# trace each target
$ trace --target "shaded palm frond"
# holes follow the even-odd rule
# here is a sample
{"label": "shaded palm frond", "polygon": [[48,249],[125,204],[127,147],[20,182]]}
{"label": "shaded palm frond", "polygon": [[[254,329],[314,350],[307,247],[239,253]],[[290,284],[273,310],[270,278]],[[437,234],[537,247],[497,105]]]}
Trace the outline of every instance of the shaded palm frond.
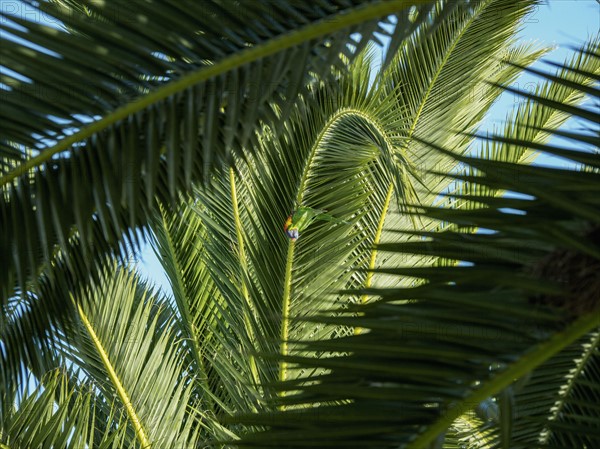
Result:
{"label": "shaded palm frond", "polygon": [[[101,269],[97,266],[92,270],[85,251],[78,238],[69,238],[68,251],[55,251],[52,263],[44,267],[39,276],[35,288],[31,291],[21,292],[9,298],[1,316],[0,337],[1,348],[0,379],[0,413],[12,404],[12,396],[27,383],[30,373],[40,379],[47,372],[61,366],[60,361],[56,359],[56,339],[60,334],[62,329],[69,328],[77,318],[77,312],[71,301],[65,297],[66,292],[78,291],[101,283],[103,270],[113,262],[107,257],[101,260]],[[95,223],[95,232],[101,233],[100,224]]]}
{"label": "shaded palm frond", "polygon": [[[600,257],[600,208],[598,154],[590,152],[586,143],[597,131],[599,112],[554,100],[542,102],[548,107],[586,119],[581,130],[570,132],[572,146],[561,149],[561,157],[585,163],[586,170],[535,167],[508,161],[508,156],[495,159],[459,156],[435,146],[440,151],[474,168],[476,175],[456,175],[457,179],[486,185],[486,193],[457,198],[463,201],[476,201],[483,206],[458,210],[422,206],[422,215],[454,224],[456,228],[438,232],[412,231],[415,241],[379,245],[379,251],[440,257],[461,263],[449,266],[391,267],[379,270],[388,275],[423,280],[417,286],[367,290],[374,300],[335,316],[313,317],[312,321],[363,328],[362,334],[303,344],[313,356],[288,356],[283,359],[304,367],[330,370],[310,377],[280,383],[276,390],[290,394],[279,396],[276,404],[294,409],[237,417],[243,422],[270,426],[268,431],[243,437],[239,447],[442,447],[447,432],[450,445],[457,444],[462,427],[471,426],[473,435],[483,436],[479,447],[525,447],[533,445],[595,447],[599,411],[594,401],[598,388],[596,358],[600,318],[598,296]],[[518,424],[519,412],[524,419],[539,420],[537,438],[525,434],[525,423]],[[546,146],[520,138],[517,146],[545,150]],[[587,82],[569,80],[570,89],[581,83],[583,92],[599,88]],[[489,194],[509,190],[523,196],[506,198]],[[543,379],[544,394],[533,400]],[[317,357],[323,350],[333,354],[327,358]],[[597,53],[597,47],[588,48],[586,52]],[[548,153],[556,152],[555,146],[548,146]],[[469,230],[482,228],[485,232],[473,233]],[[474,409],[482,416],[467,414]]]}
{"label": "shaded palm frond", "polygon": [[[211,271],[212,264],[206,259],[215,253],[212,247],[216,244],[208,239],[210,226],[200,216],[194,202],[201,208],[199,201],[184,200],[178,213],[172,213],[162,207],[158,220],[153,225],[156,253],[171,283],[182,334],[191,343],[192,369],[201,381],[206,403],[217,416],[235,410],[256,410],[259,394],[257,389],[260,381],[256,365],[251,355],[245,355],[241,347],[248,347],[256,341],[240,343],[240,339],[253,334],[252,328],[248,329],[248,310],[236,308],[233,303],[228,304],[231,310],[227,310],[222,295],[228,292],[222,290],[223,284],[220,280],[232,275],[225,259],[219,261],[221,268],[219,272]],[[227,296],[238,298],[239,278],[233,278],[226,284],[237,293]],[[230,234],[222,243],[232,251]],[[211,196],[217,200],[222,198],[215,186]],[[226,200],[219,206],[226,209],[230,206]],[[240,326],[247,331],[239,332]]]}
{"label": "shaded palm frond", "polygon": [[[93,256],[105,241],[114,250],[132,228],[146,225],[157,195],[164,204],[172,204],[179,191],[190,189],[192,181],[208,181],[214,168],[227,163],[232,155],[250,151],[258,139],[257,129],[262,122],[273,125],[284,122],[290,108],[306,91],[306,86],[314,76],[327,74],[332,66],[340,66],[373,39],[374,33],[391,34],[382,25],[390,13],[400,25],[393,36],[400,40],[427,18],[432,2],[418,3],[418,20],[405,27],[410,2],[348,2],[328,1],[317,7],[291,1],[268,4],[249,2],[239,9],[237,2],[165,2],[157,3],[116,1],[108,2],[66,2],[84,5],[84,9],[46,2],[22,2],[52,22],[51,26],[18,14],[3,13],[2,31],[11,37],[2,48],[3,65],[9,70],[2,74],[2,94],[0,155],[12,164],[2,166],[0,209],[3,236],[0,257],[8,263],[0,278],[4,302],[18,284],[23,291],[58,244],[66,250],[69,235],[76,231]],[[102,235],[95,235],[91,229],[96,220],[102,223]]]}
{"label": "shaded palm frond", "polygon": [[522,448],[535,446],[546,447],[593,447],[598,444],[598,418],[600,414],[596,406],[600,387],[600,380],[598,368],[598,351],[599,345],[598,332],[592,332],[579,340],[540,366],[527,377],[527,381],[514,395],[514,421],[512,425],[511,447]]}

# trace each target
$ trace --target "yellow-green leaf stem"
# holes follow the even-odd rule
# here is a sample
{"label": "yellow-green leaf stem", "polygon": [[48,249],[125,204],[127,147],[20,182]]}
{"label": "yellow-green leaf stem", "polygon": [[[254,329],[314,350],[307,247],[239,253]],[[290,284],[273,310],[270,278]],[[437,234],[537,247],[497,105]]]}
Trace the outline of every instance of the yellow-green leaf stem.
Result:
{"label": "yellow-green leaf stem", "polygon": [[[382,210],[382,212],[374,239],[374,245],[379,244],[383,230],[385,220],[386,212],[390,205],[393,194],[394,187],[393,184],[390,184]],[[373,248],[369,264],[369,270],[373,270],[375,266],[377,254],[377,250]],[[365,284],[368,288],[371,284],[373,275],[373,271],[369,271],[366,277]],[[366,295],[362,297],[361,302],[364,302],[366,298]]]}
{"label": "yellow-green leaf stem", "polygon": [[[286,356],[288,353],[288,348],[289,320],[290,319],[289,314],[291,294],[292,272],[295,243],[296,242],[290,241],[288,248],[284,285],[283,300],[282,309],[283,307],[280,342],[280,352],[282,356]],[[282,361],[279,368],[279,381],[285,381],[287,376],[287,362]]]}
{"label": "yellow-green leaf stem", "polygon": [[94,329],[87,316],[79,303],[77,306],[80,317],[107,371],[109,378],[113,384],[125,408],[130,421],[134,429],[137,438],[143,448],[150,448],[151,444],[146,432],[142,425],[140,420],[134,408],[129,395],[116,372],[102,343],[98,337]]}
{"label": "yellow-green leaf stem", "polygon": [[[371,117],[358,109],[350,108],[342,108],[335,113],[327,122],[316,138],[307,160],[299,186],[296,201],[296,205],[301,206],[306,189],[306,185],[315,155],[328,131],[334,126],[337,121],[347,116],[355,116],[364,120],[376,129],[379,134],[384,140],[389,149],[394,148],[383,127]],[[288,354],[289,323],[292,287],[292,277],[295,243],[290,240],[287,254],[282,305],[282,318],[280,338],[280,354],[284,356]],[[279,369],[279,374],[278,378],[283,381],[287,378],[287,362],[281,361]],[[392,189],[387,196],[391,196]],[[385,203],[389,206],[389,200]]]}
{"label": "yellow-green leaf stem", "polygon": [[[249,315],[252,310],[252,306],[246,282],[246,278],[248,271],[243,239],[242,228],[240,217],[235,180],[234,167],[230,167],[229,174],[232,200],[234,220],[238,245],[238,252],[241,270],[240,279],[242,289],[242,293],[247,306],[246,312],[244,314],[244,323],[250,335],[251,341],[255,341],[253,327]],[[253,379],[256,385],[260,385],[260,380],[255,358],[251,353],[248,356]]]}
{"label": "yellow-green leaf stem", "polygon": [[[580,338],[600,326],[600,313],[591,313],[580,318],[571,324],[564,331],[559,332],[524,355],[514,363],[487,382],[482,383],[481,387],[474,391],[463,400],[452,408],[462,413],[484,400],[495,395],[512,384],[515,380],[524,376]],[[452,413],[445,413],[435,422],[406,447],[409,449],[421,449],[425,448],[450,426],[458,416]]]}
{"label": "yellow-green leaf stem", "polygon": [[292,47],[355,25],[391,14],[417,3],[426,3],[426,0],[415,1],[397,0],[391,0],[383,2],[361,6],[349,12],[344,12],[327,20],[323,20],[304,27],[232,55],[210,66],[206,66],[179,79],[166,84],[156,90],[117,109],[103,118],[95,122],[75,133],[60,140],[57,144],[25,162],[15,169],[0,178],[0,186],[4,186],[34,167],[38,167],[59,153],[68,150],[73,144],[82,141],[120,121],[160,101],[185,90],[194,85],[223,74],[252,62],[257,61]]}
{"label": "yellow-green leaf stem", "polygon": [[[380,241],[386,216],[393,196],[394,189],[394,185],[392,182],[388,189],[385,201],[383,206],[376,233],[373,242],[373,247],[371,251],[371,255],[365,282],[365,288],[370,288],[373,276],[373,271],[375,267],[377,256],[377,250],[375,246],[380,243]],[[363,305],[367,300],[368,295],[362,295],[360,301]],[[357,327],[354,331],[355,335],[359,334],[361,332],[361,328]]]}

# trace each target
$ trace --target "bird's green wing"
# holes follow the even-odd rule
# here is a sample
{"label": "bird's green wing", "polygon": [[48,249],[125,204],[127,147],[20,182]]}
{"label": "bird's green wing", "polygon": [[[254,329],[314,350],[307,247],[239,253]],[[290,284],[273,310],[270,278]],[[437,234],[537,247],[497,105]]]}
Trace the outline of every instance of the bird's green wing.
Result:
{"label": "bird's green wing", "polygon": [[325,213],[321,213],[317,215],[316,214],[315,219],[337,223],[344,224],[350,224],[349,222],[333,216],[329,214]]}
{"label": "bird's green wing", "polygon": [[349,224],[349,223],[343,220],[339,219],[328,213],[324,210],[319,209],[315,209],[308,207],[302,206],[297,209],[294,213],[292,219],[293,227],[297,228],[300,232],[304,230],[315,220],[320,220],[338,223],[342,223]]}

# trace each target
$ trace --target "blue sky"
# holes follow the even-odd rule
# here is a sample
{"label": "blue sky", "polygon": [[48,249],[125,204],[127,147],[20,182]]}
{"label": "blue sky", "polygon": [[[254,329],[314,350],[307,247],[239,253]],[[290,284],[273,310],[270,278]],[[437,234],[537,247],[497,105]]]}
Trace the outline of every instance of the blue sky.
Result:
{"label": "blue sky", "polygon": [[[572,47],[578,47],[589,37],[597,34],[600,30],[600,3],[596,0],[551,0],[545,4],[535,7],[530,16],[524,20],[521,35],[521,40],[538,42],[540,46],[553,46],[557,48],[532,67],[551,72],[555,69],[542,62],[548,60],[561,63],[572,55]],[[492,109],[484,127],[489,130],[491,126],[501,124],[512,107],[516,105],[522,99],[513,93],[505,93]],[[530,92],[541,82],[539,78],[525,73],[511,86]],[[543,155],[533,163],[556,166],[565,166],[569,164],[562,160]],[[565,127],[575,127],[576,123],[567,123]]]}
{"label": "blue sky", "polygon": [[[600,5],[597,0],[551,0],[545,4],[536,6],[530,15],[524,20],[520,36],[522,40],[538,42],[542,46],[556,46],[555,50],[544,58],[557,62],[561,62],[570,55],[569,47],[578,46],[590,36],[597,34],[600,30]],[[500,117],[496,114],[502,111],[507,111],[517,100],[514,95],[510,93],[511,101],[507,103],[501,102],[494,108],[491,119],[495,120]],[[521,87],[526,87],[527,83],[539,81],[531,76],[525,76],[516,82]],[[545,64],[538,62],[533,67],[548,68]]]}

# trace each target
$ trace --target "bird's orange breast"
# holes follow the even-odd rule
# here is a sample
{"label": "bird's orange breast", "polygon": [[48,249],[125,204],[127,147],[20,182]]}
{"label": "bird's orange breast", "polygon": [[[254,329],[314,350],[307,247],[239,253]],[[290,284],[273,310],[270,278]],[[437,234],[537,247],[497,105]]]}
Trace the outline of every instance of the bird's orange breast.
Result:
{"label": "bird's orange breast", "polygon": [[284,226],[284,231],[287,231],[289,227],[292,222],[292,215],[289,215],[286,220]]}

